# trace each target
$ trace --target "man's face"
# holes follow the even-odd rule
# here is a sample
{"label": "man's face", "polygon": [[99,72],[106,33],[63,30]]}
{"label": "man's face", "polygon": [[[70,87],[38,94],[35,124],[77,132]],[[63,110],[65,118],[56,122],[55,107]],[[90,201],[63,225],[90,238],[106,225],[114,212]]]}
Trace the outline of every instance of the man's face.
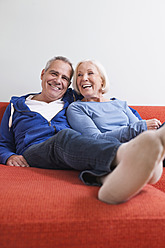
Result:
{"label": "man's face", "polygon": [[70,81],[71,72],[71,68],[69,64],[65,62],[60,60],[57,60],[52,62],[48,70],[47,71],[43,70],[41,74],[42,86],[42,90],[41,94],[42,98],[42,101],[48,102],[48,103],[59,99],[62,98],[66,91],[69,85]]}

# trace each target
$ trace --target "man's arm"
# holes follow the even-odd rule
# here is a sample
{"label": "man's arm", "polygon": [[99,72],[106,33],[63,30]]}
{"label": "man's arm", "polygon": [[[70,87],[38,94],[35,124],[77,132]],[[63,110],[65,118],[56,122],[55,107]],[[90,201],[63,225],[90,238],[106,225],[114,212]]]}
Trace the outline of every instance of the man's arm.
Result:
{"label": "man's arm", "polygon": [[9,157],[6,163],[6,165],[11,166],[16,166],[25,167],[29,167],[28,163],[27,162],[23,156],[21,155],[13,155]]}
{"label": "man's arm", "polygon": [[11,108],[10,104],[9,104],[3,116],[0,128],[0,163],[13,166],[28,166],[27,162],[25,160],[22,155],[18,155],[15,153],[16,149],[14,139],[14,135],[12,127],[10,129],[9,124],[9,120],[11,112]]}
{"label": "man's arm", "polygon": [[135,116],[140,120],[142,120],[141,116],[140,115],[136,110],[129,106],[129,107]]}

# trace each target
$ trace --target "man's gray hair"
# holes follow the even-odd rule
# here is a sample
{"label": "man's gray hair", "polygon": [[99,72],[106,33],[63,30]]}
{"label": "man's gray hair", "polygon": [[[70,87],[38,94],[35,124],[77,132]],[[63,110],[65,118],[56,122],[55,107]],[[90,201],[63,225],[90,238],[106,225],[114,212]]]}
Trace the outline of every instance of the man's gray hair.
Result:
{"label": "man's gray hair", "polygon": [[56,56],[54,57],[47,62],[45,68],[45,72],[48,70],[52,62],[55,62],[53,61],[59,60],[64,61],[64,62],[69,64],[71,68],[71,73],[70,80],[72,78],[74,71],[72,64],[69,60],[70,59],[65,58],[67,57],[60,56]]}

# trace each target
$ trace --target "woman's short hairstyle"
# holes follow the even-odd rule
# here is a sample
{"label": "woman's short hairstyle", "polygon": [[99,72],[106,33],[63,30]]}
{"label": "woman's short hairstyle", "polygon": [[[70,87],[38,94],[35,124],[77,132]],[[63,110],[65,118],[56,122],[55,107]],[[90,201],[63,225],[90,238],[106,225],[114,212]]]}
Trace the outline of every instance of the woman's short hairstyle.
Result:
{"label": "woman's short hairstyle", "polygon": [[45,72],[48,70],[52,62],[57,61],[55,60],[59,60],[64,61],[64,62],[69,64],[71,68],[71,72],[70,81],[74,73],[74,70],[72,65],[73,64],[69,61],[70,60],[65,57],[61,56],[57,56],[55,57],[54,57],[47,62],[45,68]]}
{"label": "woman's short hairstyle", "polygon": [[109,82],[107,74],[103,66],[96,60],[85,59],[87,60],[80,61],[77,65],[75,69],[75,71],[73,77],[73,84],[72,84],[75,91],[79,94],[80,94],[80,92],[77,86],[77,75],[78,67],[84,62],[89,62],[93,64],[97,69],[103,82],[102,93],[103,94],[108,92],[109,90]]}

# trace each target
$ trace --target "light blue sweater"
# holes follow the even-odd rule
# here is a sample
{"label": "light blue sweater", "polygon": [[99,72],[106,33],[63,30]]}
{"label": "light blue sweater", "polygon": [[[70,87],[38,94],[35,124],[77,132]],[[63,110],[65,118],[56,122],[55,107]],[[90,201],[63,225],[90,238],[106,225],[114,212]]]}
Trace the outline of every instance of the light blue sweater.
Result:
{"label": "light blue sweater", "polygon": [[71,104],[70,105],[67,110],[67,116],[69,123],[73,129],[79,132],[83,135],[91,136],[91,137],[100,139],[101,138],[108,140],[110,136],[116,137],[119,141],[123,143],[128,141],[147,129],[146,120],[139,120],[132,112],[125,101],[120,100],[116,99],[108,102],[87,102],[77,101]]}

